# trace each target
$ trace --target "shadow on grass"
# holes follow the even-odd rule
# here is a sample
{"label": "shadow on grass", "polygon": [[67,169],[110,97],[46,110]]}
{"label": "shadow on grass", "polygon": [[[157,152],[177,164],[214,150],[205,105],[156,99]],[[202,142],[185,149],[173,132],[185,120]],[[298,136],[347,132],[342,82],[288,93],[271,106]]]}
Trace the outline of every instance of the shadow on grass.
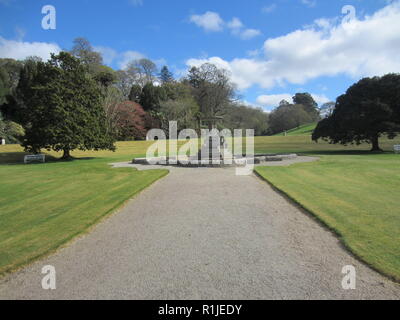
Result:
{"label": "shadow on grass", "polygon": [[[21,152],[12,152],[6,153],[8,152],[4,153],[0,153],[0,165],[19,165],[24,164],[24,156],[28,155],[31,153]],[[78,161],[85,160],[99,160],[102,158],[90,157],[74,158],[68,159],[64,159],[58,158],[48,154],[45,154],[45,159],[46,163],[61,163]],[[41,164],[41,162],[33,162],[29,164],[31,165],[36,164]]]}
{"label": "shadow on grass", "polygon": [[377,155],[392,154],[394,153],[389,151],[379,152],[374,152],[367,150],[317,150],[313,151],[307,151],[301,152],[301,154],[308,155]]}
{"label": "shadow on grass", "polygon": [[[72,157],[68,159],[58,158],[56,158],[52,157],[52,159],[48,159],[50,160],[46,162],[55,162],[59,163],[68,162],[66,163],[70,162],[81,161],[86,160],[84,161],[93,160],[100,160],[104,158],[98,157],[78,157],[80,158]],[[47,154],[46,156],[46,161],[47,159]],[[52,156],[48,156],[50,157]]]}

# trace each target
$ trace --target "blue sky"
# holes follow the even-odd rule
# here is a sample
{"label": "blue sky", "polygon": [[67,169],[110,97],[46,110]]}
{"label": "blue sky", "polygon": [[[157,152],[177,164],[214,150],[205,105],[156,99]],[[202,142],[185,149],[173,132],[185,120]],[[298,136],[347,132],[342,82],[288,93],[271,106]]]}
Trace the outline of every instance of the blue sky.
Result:
{"label": "blue sky", "polygon": [[[309,91],[321,103],[334,99],[345,91],[347,87],[363,76],[380,75],[389,72],[400,72],[399,52],[400,48],[400,10],[399,1],[376,0],[277,0],[270,1],[252,0],[163,0],[117,0],[113,1],[77,0],[0,0],[0,57],[23,58],[30,55],[46,56],[52,50],[70,49],[74,38],[82,36],[88,38],[94,47],[104,54],[105,62],[116,69],[123,67],[129,59],[146,56],[161,65],[166,64],[180,77],[190,65],[211,62],[230,71],[244,101],[268,110],[279,100],[300,91]],[[57,30],[45,30],[41,28],[42,7],[49,4],[56,8]],[[355,17],[345,22],[342,8],[350,4],[355,10]]]}

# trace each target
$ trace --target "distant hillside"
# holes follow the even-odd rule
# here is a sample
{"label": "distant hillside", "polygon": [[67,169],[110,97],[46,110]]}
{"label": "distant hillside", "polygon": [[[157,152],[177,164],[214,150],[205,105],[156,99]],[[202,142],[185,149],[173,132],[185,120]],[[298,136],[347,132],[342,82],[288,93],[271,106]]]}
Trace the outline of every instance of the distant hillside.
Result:
{"label": "distant hillside", "polygon": [[[287,132],[287,136],[301,136],[312,135],[312,133],[316,127],[317,123],[313,123],[309,124],[303,125],[297,128],[292,129],[288,131]],[[279,133],[274,136],[283,136],[286,134],[282,133]]]}

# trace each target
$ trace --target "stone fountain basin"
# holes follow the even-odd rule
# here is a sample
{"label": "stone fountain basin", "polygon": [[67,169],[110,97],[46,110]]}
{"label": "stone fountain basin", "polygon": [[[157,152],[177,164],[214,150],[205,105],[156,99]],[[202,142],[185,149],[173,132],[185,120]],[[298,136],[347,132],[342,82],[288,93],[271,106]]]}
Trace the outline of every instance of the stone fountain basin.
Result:
{"label": "stone fountain basin", "polygon": [[260,164],[264,162],[276,162],[293,159],[297,158],[297,154],[257,154],[253,156],[236,156],[228,158],[222,159],[207,159],[203,160],[191,159],[187,156],[169,157],[141,158],[137,158],[133,159],[132,164],[150,165],[154,165],[155,164],[168,166],[173,165],[177,166],[196,167],[210,167],[233,166],[245,166],[248,164]]}

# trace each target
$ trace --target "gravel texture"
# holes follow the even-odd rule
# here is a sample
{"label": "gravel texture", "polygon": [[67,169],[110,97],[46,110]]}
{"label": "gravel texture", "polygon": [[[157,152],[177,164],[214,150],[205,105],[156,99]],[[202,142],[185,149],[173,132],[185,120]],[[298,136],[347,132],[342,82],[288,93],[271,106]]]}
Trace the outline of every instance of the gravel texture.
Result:
{"label": "gravel texture", "polygon": [[[255,175],[247,176],[235,176],[235,168],[171,168],[170,174],[141,193],[118,212],[95,227],[89,234],[74,241],[56,253],[0,280],[0,299],[7,299],[347,299],[400,299],[400,286],[373,271],[346,252],[336,237],[298,208],[290,203]],[[41,286],[41,268],[45,265],[54,265],[57,273],[57,290],[43,290]],[[357,272],[357,290],[343,290],[341,284],[343,276],[341,272],[344,265],[354,265]],[[317,160],[300,157],[280,164],[287,165],[293,162]],[[118,167],[135,166],[125,163],[114,165]],[[152,169],[148,166],[134,165],[142,169]]]}

